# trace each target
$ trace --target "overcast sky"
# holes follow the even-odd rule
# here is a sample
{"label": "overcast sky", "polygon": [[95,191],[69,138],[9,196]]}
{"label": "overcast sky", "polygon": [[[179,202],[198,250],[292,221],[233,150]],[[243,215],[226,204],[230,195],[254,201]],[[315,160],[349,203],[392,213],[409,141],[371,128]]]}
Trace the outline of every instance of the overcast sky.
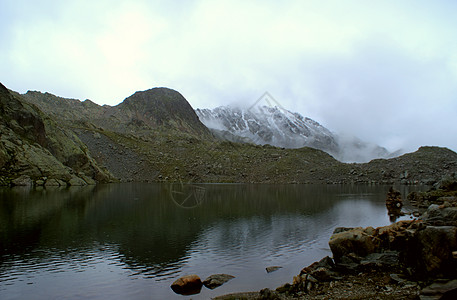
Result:
{"label": "overcast sky", "polygon": [[393,0],[326,1],[322,0],[272,1],[204,0],[186,1],[46,0],[0,0],[0,81],[10,89],[23,93],[29,90],[48,92],[67,98],[90,99],[99,104],[115,105],[136,91],[162,86],[172,88],[182,93],[194,108],[211,108],[236,102],[252,104],[267,91],[285,108],[316,120],[334,132],[345,132],[394,150],[398,148],[413,151],[422,145],[434,145],[457,149],[457,1]]}

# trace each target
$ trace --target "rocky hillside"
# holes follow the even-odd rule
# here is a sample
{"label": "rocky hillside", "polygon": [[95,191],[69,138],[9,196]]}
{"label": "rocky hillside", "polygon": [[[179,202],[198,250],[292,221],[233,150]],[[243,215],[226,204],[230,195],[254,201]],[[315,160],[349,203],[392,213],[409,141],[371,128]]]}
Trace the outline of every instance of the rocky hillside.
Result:
{"label": "rocky hillside", "polygon": [[36,107],[23,101],[22,97],[15,93],[11,92],[1,84],[0,85],[0,184],[5,185],[13,184],[20,185],[31,185],[31,184],[52,186],[93,184],[97,182],[107,182],[114,179],[108,170],[100,167],[91,155],[87,147],[73,132],[58,125],[55,121],[44,114]]}
{"label": "rocky hillside", "polygon": [[9,91],[2,86],[0,112],[1,116],[0,163],[2,184],[70,184],[115,181],[178,182],[314,183],[431,183],[440,179],[443,175],[457,172],[457,154],[445,148],[423,147],[416,152],[391,159],[378,159],[364,164],[339,162],[323,151],[307,147],[293,149],[279,148],[274,146],[232,142],[215,138],[207,128],[199,121],[193,109],[178,92],[168,89],[154,89],[136,93],[117,106],[100,106],[88,100],[82,101],[57,97],[46,93],[32,92],[22,95]]}
{"label": "rocky hillside", "polygon": [[44,112],[71,127],[90,127],[125,134],[133,134],[137,136],[148,136],[154,131],[159,131],[185,134],[197,137],[210,139],[212,136],[208,129],[201,123],[190,105],[182,95],[176,91],[166,88],[155,88],[149,90],[137,92],[132,95],[116,106],[100,106],[89,100],[82,101],[58,97],[51,94],[32,91],[28,92],[22,96],[26,101],[37,106]]}
{"label": "rocky hillside", "polygon": [[238,107],[222,106],[212,109],[197,109],[196,112],[202,122],[218,136],[234,142],[249,142],[261,145],[268,144],[279,147],[292,148],[311,147],[325,151],[337,159],[344,162],[367,162],[372,159],[393,157],[395,154],[390,153],[384,148],[377,145],[368,143],[354,137],[348,137],[335,134],[317,122],[298,113],[294,113],[283,108],[268,106],[254,106],[248,109],[242,109]]}

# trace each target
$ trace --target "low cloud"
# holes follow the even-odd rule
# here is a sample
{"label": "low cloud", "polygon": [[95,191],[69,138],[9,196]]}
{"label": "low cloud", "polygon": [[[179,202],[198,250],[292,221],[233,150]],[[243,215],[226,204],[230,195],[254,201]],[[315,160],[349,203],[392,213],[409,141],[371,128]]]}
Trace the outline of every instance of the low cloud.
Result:
{"label": "low cloud", "polygon": [[182,93],[195,108],[211,108],[236,102],[253,103],[266,91],[270,92],[284,107],[315,119],[333,131],[351,134],[394,150],[401,147],[411,151],[421,145],[441,145],[457,150],[457,142],[450,138],[457,133],[453,122],[457,116],[456,91],[457,71],[457,21],[453,13],[457,4],[451,1],[418,2],[406,1],[290,1],[283,3],[272,1],[154,1],[47,1],[7,0],[0,11],[0,32],[3,41],[0,47],[0,81],[11,89],[26,93],[28,89],[46,91],[65,97],[92,100],[97,103],[115,105],[136,91],[159,86],[170,87]]}

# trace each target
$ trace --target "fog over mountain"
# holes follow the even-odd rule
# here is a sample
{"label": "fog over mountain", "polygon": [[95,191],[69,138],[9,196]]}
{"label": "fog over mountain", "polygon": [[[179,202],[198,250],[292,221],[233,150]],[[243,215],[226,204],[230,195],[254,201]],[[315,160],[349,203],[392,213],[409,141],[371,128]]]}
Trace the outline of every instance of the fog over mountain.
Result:
{"label": "fog over mountain", "polygon": [[367,162],[376,158],[389,158],[401,153],[391,153],[386,149],[376,144],[365,142],[355,136],[336,134],[312,119],[278,106],[255,105],[248,108],[242,108],[238,106],[222,106],[212,109],[196,109],[197,114],[202,122],[218,136],[231,141],[240,142],[249,142],[262,145],[267,144],[279,147],[292,148],[310,147],[322,150],[330,154],[340,161],[347,162]]}

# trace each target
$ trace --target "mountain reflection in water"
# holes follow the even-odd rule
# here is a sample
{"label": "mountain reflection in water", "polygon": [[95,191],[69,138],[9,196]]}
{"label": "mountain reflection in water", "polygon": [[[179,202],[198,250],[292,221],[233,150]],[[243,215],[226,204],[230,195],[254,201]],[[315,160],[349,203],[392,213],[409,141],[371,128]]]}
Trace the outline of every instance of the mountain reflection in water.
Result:
{"label": "mountain reflection in water", "polygon": [[[237,277],[214,291],[203,288],[200,295],[192,295],[192,299],[204,299],[229,292],[257,290],[266,287],[274,288],[290,280],[304,267],[330,253],[327,241],[336,226],[378,226],[390,224],[384,201],[389,186],[277,185],[197,184],[191,186],[162,184],[110,184],[97,186],[45,189],[30,189],[24,188],[0,189],[0,299],[98,298],[125,299],[181,299],[186,297],[174,294],[169,285],[179,276],[196,273],[203,279],[211,274],[227,273]],[[268,274],[264,268],[274,265],[283,266],[278,271]],[[404,198],[408,192],[407,187],[401,187]],[[188,200],[187,193],[194,193]]]}

